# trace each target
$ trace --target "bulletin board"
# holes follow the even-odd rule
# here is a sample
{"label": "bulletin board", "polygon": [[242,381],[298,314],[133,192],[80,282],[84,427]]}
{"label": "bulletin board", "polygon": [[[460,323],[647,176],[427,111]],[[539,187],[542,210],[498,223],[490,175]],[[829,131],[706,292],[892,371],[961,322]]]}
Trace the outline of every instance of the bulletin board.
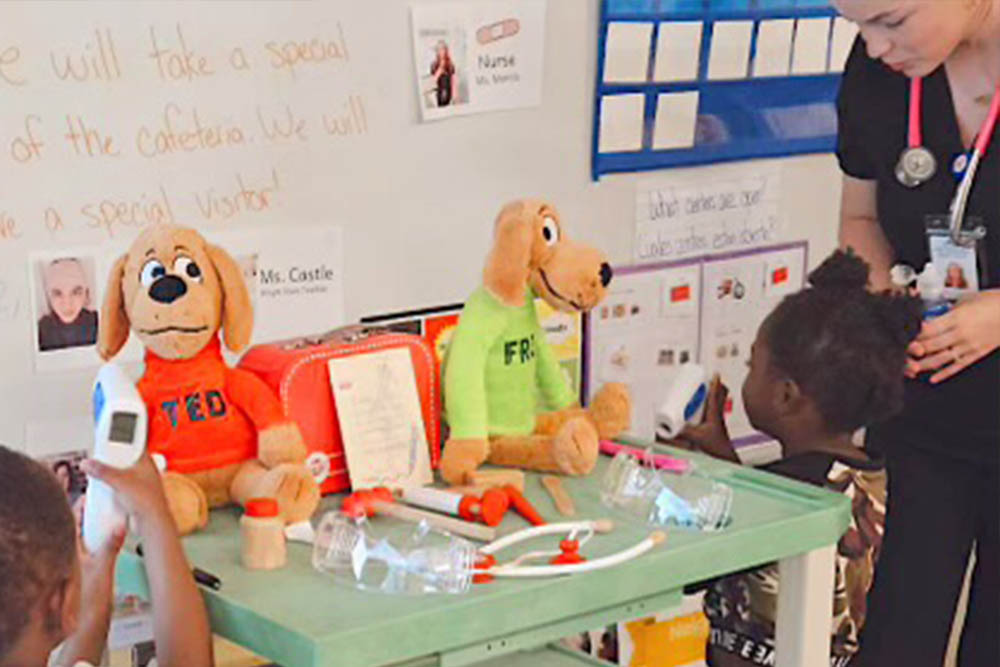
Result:
{"label": "bulletin board", "polygon": [[842,69],[857,34],[856,25],[837,16],[827,0],[602,0],[599,24],[592,151],[592,176],[595,181],[603,174],[796,154],[833,151],[837,132],[835,101]]}
{"label": "bulletin board", "polygon": [[629,388],[633,406],[630,435],[651,441],[655,438],[654,414],[676,377],[681,364],[694,361],[705,366],[709,374],[719,373],[730,392],[726,408],[729,431],[736,446],[759,444],[771,440],[752,429],[743,407],[740,389],[745,378],[752,344],[761,321],[787,295],[803,288],[808,260],[808,246],[805,242],[780,245],[725,255],[707,256],[672,262],[618,267],[605,301],[587,317],[584,352],[584,394],[591,398],[606,382],[624,382]]}

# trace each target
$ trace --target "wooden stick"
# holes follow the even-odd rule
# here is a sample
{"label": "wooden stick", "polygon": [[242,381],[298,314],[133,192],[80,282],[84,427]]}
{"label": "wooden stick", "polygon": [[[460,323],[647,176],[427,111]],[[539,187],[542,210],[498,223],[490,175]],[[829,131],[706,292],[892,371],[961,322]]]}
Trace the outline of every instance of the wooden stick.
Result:
{"label": "wooden stick", "polygon": [[513,485],[518,491],[523,493],[525,481],[525,475],[523,471],[515,469],[505,468],[499,469],[490,469],[478,470],[468,475],[469,486],[482,486],[491,487],[498,486]]}
{"label": "wooden stick", "polygon": [[575,507],[572,499],[565,488],[560,478],[550,475],[546,475],[541,478],[541,482],[543,486],[549,493],[558,511],[565,516],[575,516]]}
{"label": "wooden stick", "polygon": [[376,501],[371,505],[377,513],[415,523],[425,520],[432,527],[458,535],[485,542],[490,542],[496,539],[496,532],[493,528],[449,517],[399,504],[380,501]]}

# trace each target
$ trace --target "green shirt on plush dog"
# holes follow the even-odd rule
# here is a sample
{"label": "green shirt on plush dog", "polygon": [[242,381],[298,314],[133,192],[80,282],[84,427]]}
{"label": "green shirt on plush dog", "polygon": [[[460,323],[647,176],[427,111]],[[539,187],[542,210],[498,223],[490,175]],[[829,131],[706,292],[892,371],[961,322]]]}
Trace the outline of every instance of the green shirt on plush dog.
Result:
{"label": "green shirt on plush dog", "polygon": [[[574,392],[567,382],[546,339],[535,308],[536,295],[562,312],[588,312],[603,298],[611,277],[611,269],[600,251],[566,239],[558,213],[550,204],[535,200],[519,200],[504,206],[497,219],[495,242],[484,271],[484,284],[467,300],[449,347],[443,374],[445,410],[451,432],[441,463],[442,476],[450,483],[463,484],[482,462],[577,475],[588,474],[596,463],[600,438],[613,438],[627,427],[630,413],[629,397],[623,385],[609,384],[598,393],[588,409],[577,407]],[[535,413],[540,395],[552,412]]]}

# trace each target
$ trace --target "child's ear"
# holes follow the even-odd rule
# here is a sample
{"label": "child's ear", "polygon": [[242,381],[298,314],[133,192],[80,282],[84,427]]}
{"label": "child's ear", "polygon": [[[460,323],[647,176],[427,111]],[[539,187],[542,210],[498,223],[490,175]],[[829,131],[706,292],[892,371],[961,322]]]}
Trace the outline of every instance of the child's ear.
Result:
{"label": "child's ear", "polygon": [[806,398],[797,382],[789,378],[783,378],[779,382],[776,400],[777,404],[778,414],[782,416],[794,415],[805,407]]}

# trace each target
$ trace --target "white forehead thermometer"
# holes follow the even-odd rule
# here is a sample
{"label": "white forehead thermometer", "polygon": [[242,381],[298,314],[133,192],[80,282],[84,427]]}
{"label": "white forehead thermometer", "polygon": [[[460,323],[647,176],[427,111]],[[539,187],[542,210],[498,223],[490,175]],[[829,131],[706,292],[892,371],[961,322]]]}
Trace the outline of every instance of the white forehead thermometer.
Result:
{"label": "white forehead thermometer", "polygon": [[699,423],[703,417],[708,392],[707,375],[704,367],[694,363],[686,363],[681,366],[679,372],[664,401],[657,410],[655,418],[655,434],[666,441],[672,439],[682,432],[686,425]]}
{"label": "white forehead thermometer", "polygon": [[[93,392],[93,405],[95,421],[95,437],[93,458],[107,465],[119,468],[131,467],[139,458],[145,449],[147,433],[147,415],[145,405],[133,381],[116,364],[104,364],[98,373]],[[115,503],[113,490],[101,480],[89,478],[84,510],[83,533],[84,544],[89,551],[93,552],[100,548],[118,526],[124,526],[127,518],[124,512]]]}

